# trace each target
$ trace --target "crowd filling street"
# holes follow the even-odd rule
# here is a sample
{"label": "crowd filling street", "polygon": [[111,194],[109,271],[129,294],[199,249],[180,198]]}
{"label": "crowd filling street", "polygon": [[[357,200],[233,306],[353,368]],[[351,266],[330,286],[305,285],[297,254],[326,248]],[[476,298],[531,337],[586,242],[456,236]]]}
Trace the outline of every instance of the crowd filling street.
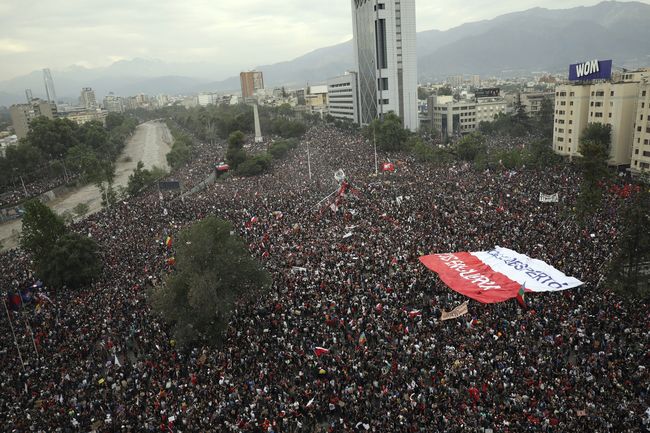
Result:
{"label": "crowd filling street", "polygon": [[[8,432],[423,432],[637,432],[647,430],[650,404],[650,317],[647,303],[626,303],[608,289],[605,277],[621,229],[619,221],[620,197],[608,194],[602,210],[584,225],[578,225],[573,210],[581,179],[572,165],[514,171],[498,167],[479,172],[466,162],[440,166],[418,163],[409,155],[379,155],[379,165],[391,158],[397,171],[376,174],[372,144],[356,133],[316,125],[287,159],[275,162],[271,173],[251,178],[230,177],[182,200],[161,198],[157,190],[122,202],[73,225],[74,230],[94,238],[101,247],[104,270],[92,286],[81,290],[43,288],[40,304],[2,315],[0,357],[0,430]],[[274,278],[270,292],[238,303],[222,346],[181,349],[146,299],[169,271],[164,238],[210,214],[229,220]],[[469,301],[469,314],[444,322],[439,317],[467,300],[451,290],[417,260],[424,254],[489,250],[498,245],[537,258],[586,283],[578,289],[526,296],[527,310],[514,301],[489,305]],[[29,288],[38,278],[30,272],[30,258],[18,249],[3,254],[0,288]],[[174,176],[191,187],[209,175],[225,152],[219,145],[202,145],[202,157]],[[351,189],[343,198],[321,201],[340,187],[333,173],[343,169]],[[559,203],[539,203],[539,194],[559,194]],[[9,323],[15,332],[25,365],[21,366]],[[312,179],[308,173],[307,145],[310,156]]]}

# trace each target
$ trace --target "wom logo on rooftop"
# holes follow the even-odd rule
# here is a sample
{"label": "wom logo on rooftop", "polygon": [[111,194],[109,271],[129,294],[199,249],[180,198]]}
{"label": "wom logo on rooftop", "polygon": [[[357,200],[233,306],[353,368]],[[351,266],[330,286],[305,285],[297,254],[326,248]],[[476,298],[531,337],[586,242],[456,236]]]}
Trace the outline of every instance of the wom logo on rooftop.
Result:
{"label": "wom logo on rooftop", "polygon": [[569,80],[574,81],[598,80],[600,79],[605,80],[611,78],[612,70],[612,60],[595,60],[586,62],[570,65]]}

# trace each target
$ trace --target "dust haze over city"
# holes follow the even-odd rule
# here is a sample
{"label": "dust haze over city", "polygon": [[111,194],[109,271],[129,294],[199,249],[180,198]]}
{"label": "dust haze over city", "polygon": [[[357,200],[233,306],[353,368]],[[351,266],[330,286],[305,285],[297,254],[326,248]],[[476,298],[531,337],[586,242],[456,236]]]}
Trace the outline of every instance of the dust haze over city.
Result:
{"label": "dust haze over city", "polygon": [[155,2],[12,2],[0,0],[0,283],[1,315],[0,424],[6,432],[453,432],[650,432],[648,300],[650,285],[650,1],[418,1],[414,0]]}

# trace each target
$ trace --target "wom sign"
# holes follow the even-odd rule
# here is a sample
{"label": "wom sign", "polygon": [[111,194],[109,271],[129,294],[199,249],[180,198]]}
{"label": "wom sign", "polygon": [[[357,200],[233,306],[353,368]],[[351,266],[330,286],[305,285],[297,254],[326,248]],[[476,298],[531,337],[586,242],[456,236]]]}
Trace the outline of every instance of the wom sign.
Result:
{"label": "wom sign", "polygon": [[595,60],[586,62],[570,65],[569,80],[574,81],[580,81],[604,79],[610,79],[612,74],[612,60],[606,60],[602,61]]}

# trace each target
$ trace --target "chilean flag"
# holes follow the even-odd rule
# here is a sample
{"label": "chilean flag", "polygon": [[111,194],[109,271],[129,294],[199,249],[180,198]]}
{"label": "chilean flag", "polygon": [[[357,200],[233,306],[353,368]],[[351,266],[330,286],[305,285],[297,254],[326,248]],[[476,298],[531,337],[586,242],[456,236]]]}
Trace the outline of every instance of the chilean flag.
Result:
{"label": "chilean flag", "polygon": [[395,172],[395,167],[394,163],[390,162],[389,162],[382,164],[382,171],[385,172]]}
{"label": "chilean flag", "polygon": [[437,254],[420,257],[420,261],[428,268],[437,273],[441,280],[453,290],[482,303],[497,303],[518,297],[521,288],[525,286],[525,292],[549,292],[565,290],[581,286],[582,282],[565,274],[542,261],[533,259],[509,249],[496,246],[492,251],[480,252],[466,252],[443,254]]}
{"label": "chilean flag", "polygon": [[318,357],[320,357],[324,355],[329,354],[329,350],[325,348],[321,347],[316,347],[314,350],[315,355]]}

